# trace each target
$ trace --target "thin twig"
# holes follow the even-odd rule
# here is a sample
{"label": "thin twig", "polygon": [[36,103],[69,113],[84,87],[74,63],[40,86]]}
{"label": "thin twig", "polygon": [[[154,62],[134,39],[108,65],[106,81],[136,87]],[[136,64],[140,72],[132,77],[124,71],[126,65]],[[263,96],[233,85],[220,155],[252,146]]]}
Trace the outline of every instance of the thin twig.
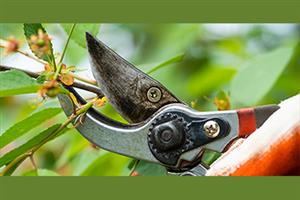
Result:
{"label": "thin twig", "polygon": [[41,64],[45,65],[46,64],[48,63],[46,62],[45,62],[31,55],[26,52],[24,52],[20,50],[16,50],[16,52],[17,52],[34,60],[40,63]]}
{"label": "thin twig", "polygon": [[[98,97],[102,98],[104,95],[100,88],[97,87],[93,85],[88,85],[77,81],[73,81],[75,82],[71,85],[71,87],[75,87],[84,90],[94,93],[98,95]],[[33,78],[36,78],[40,76],[40,74],[25,70],[17,68],[16,68],[9,66],[1,65],[0,63],[0,71],[5,71],[14,69],[17,70],[21,71],[25,73]]]}
{"label": "thin twig", "polygon": [[[41,64],[46,65],[44,64],[48,64],[47,63],[37,58],[32,55],[31,55],[26,52],[24,52],[18,49],[19,50],[14,51],[21,54],[25,56],[38,62]],[[0,45],[0,48],[5,48],[5,46],[4,45]]]}
{"label": "thin twig", "polygon": [[20,69],[13,67],[8,66],[0,64],[0,71],[16,70],[17,70],[21,71],[25,73],[33,78],[37,78],[39,75],[40,74],[29,71],[21,69]]}
{"label": "thin twig", "polygon": [[76,25],[77,24],[73,24],[70,31],[67,41],[63,50],[62,56],[61,57],[58,63],[58,67],[55,72],[54,79],[57,79],[61,71],[62,67],[62,62],[66,52],[68,45],[72,35],[74,29]]}
{"label": "thin twig", "polygon": [[37,166],[33,157],[33,152],[29,152],[30,154],[30,156],[29,157],[32,164],[35,170],[37,170]]}
{"label": "thin twig", "polygon": [[39,149],[42,146],[46,143],[54,138],[63,130],[74,120],[79,116],[87,112],[89,108],[91,108],[93,106],[94,102],[92,101],[90,101],[78,109],[75,114],[70,115],[66,121],[57,129],[51,134],[43,141],[38,145],[31,150],[33,153]]}
{"label": "thin twig", "polygon": [[16,165],[20,163],[18,162],[22,162],[27,158],[28,158],[29,155],[30,157],[30,152],[29,154],[28,152],[16,158],[7,165],[6,166],[2,171],[1,170],[0,176],[4,176]]}
{"label": "thin twig", "polygon": [[83,77],[77,75],[73,73],[74,74],[72,74],[74,78],[83,82],[93,85],[97,86],[97,84],[95,80],[90,80]]}
{"label": "thin twig", "polygon": [[70,32],[68,36],[68,38],[64,47],[62,55],[60,59],[59,64],[61,64],[65,55],[67,48],[73,32],[75,28],[76,24],[74,23],[71,28]]}

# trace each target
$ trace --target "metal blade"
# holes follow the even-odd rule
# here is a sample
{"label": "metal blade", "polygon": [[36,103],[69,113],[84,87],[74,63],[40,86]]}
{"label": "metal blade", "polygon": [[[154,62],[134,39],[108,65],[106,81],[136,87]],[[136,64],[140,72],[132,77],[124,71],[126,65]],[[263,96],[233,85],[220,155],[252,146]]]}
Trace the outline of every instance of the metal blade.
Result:
{"label": "metal blade", "polygon": [[101,89],[112,105],[127,121],[136,123],[144,121],[153,114],[160,108],[165,105],[172,103],[179,103],[181,102],[160,83],[138,69],[104,44],[88,33],[86,33],[87,46],[89,52],[91,65],[93,74]]}
{"label": "metal blade", "polygon": [[264,105],[266,106],[261,106],[254,108],[254,112],[256,121],[256,128],[257,128],[261,127],[268,118],[276,111],[280,108],[278,105]]}
{"label": "metal blade", "polygon": [[[159,162],[152,154],[148,146],[147,138],[147,134],[149,131],[149,126],[151,125],[152,121],[145,122],[138,125],[128,125],[120,123],[108,118],[95,110],[96,109],[90,108],[81,121],[78,117],[72,124],[77,124],[76,128],[87,140],[103,149],[123,155],[131,157],[138,159],[159,163]],[[61,105],[65,113],[69,117],[73,112],[73,103],[67,95],[60,94],[58,97]],[[68,88],[75,96],[78,101],[82,104],[86,103],[74,89],[70,87]],[[77,121],[80,120],[80,123]]]}

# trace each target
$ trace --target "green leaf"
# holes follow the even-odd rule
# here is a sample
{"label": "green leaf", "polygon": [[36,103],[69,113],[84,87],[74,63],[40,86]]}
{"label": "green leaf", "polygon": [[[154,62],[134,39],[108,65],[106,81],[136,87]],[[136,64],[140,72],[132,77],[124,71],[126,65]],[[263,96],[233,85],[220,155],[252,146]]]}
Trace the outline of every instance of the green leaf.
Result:
{"label": "green leaf", "polygon": [[47,108],[43,110],[42,110],[31,115],[25,119],[15,124],[7,130],[1,135],[0,136],[0,148],[1,148],[8,144],[17,138],[23,135],[29,131],[30,130],[39,125],[45,121],[55,116],[61,112],[63,110],[60,108]]}
{"label": "green leaf", "polygon": [[[86,46],[85,33],[88,32],[94,36],[96,36],[99,32],[100,28],[100,24],[76,24],[73,34],[71,38],[71,40],[72,40],[78,44],[80,46],[84,48],[86,48]],[[66,33],[69,34],[70,30],[72,26],[72,24],[60,24],[63,28]]]}
{"label": "green leaf", "polygon": [[0,72],[0,97],[16,95],[22,94],[33,93],[37,92],[39,86],[35,80],[23,72],[16,70],[10,70],[8,71]]}
{"label": "green leaf", "polygon": [[35,23],[29,24],[31,23],[26,23],[23,25],[24,33],[27,39],[28,39],[33,35],[37,35],[39,30],[43,30],[41,31],[46,32],[43,26],[39,23]]}
{"label": "green leaf", "polygon": [[33,170],[26,172],[23,174],[21,175],[26,176],[58,176],[60,175],[55,172],[51,170],[47,169],[36,169],[38,170]]}
{"label": "green leaf", "polygon": [[40,133],[36,136],[31,139],[24,144],[13,150],[7,153],[0,158],[0,167],[4,165],[6,165],[19,156],[25,153],[34,147],[42,142],[47,138],[62,125],[58,124],[55,124],[57,125],[54,125]]}
{"label": "green leaf", "polygon": [[151,163],[146,161],[144,161],[140,160],[135,169],[139,176],[159,176],[166,175],[167,173],[166,168],[158,164]]}
{"label": "green leaf", "polygon": [[47,80],[47,76],[45,74],[41,74],[43,75],[38,76],[36,80],[36,81],[38,84],[42,84]]}
{"label": "green leaf", "polygon": [[272,87],[275,83],[289,62],[293,53],[293,48],[280,48],[270,52],[263,54],[251,59],[242,66],[240,71],[237,73],[232,82],[230,92],[231,90],[231,94],[232,100],[239,104],[246,106],[251,106],[257,104],[267,93]]}
{"label": "green leaf", "polygon": [[109,176],[120,175],[124,169],[124,168],[128,162],[129,158],[127,157],[101,150],[100,152],[95,152],[94,155],[90,152],[80,159],[80,161],[76,167],[74,174],[74,175],[87,176]]}
{"label": "green leaf", "polygon": [[206,149],[208,150],[205,150],[203,155],[201,159],[201,162],[207,166],[209,166],[216,160],[221,156],[221,153],[210,150]]}
{"label": "green leaf", "polygon": [[[59,168],[69,164],[76,156],[80,156],[80,153],[84,151],[84,149],[90,146],[90,143],[78,133],[76,129],[72,129],[73,131],[73,133],[71,133],[72,136],[68,142],[68,144],[64,150],[61,154],[59,158],[56,162],[56,167]],[[70,136],[70,133],[69,134]]]}
{"label": "green leaf", "polygon": [[210,92],[215,90],[219,87],[225,83],[226,83],[231,79],[235,72],[235,69],[230,68],[226,67],[222,67],[208,66],[199,72],[194,74],[189,80],[187,87],[188,92],[194,97],[197,97],[205,95]]}
{"label": "green leaf", "polygon": [[145,73],[149,74],[154,72],[158,70],[163,67],[167,66],[171,64],[177,63],[182,61],[184,57],[184,54],[181,54],[177,55],[162,63],[154,67],[147,72]]}
{"label": "green leaf", "polygon": [[7,176],[9,176],[13,174],[13,173],[21,164],[27,157],[23,156],[25,157],[23,157],[19,160],[17,161],[19,162],[14,163],[13,166],[11,166],[6,172],[2,172],[4,173],[0,175]]}
{"label": "green leaf", "polygon": [[40,106],[36,108],[33,112],[34,113],[36,113],[48,108],[60,108],[61,110],[61,106],[57,98],[55,99],[49,99]]}
{"label": "green leaf", "polygon": [[37,175],[40,176],[58,176],[60,175],[55,172],[51,170],[45,169],[37,169]]}
{"label": "green leaf", "polygon": [[38,170],[31,170],[29,171],[28,171],[22,174],[22,176],[38,176],[37,171]]}
{"label": "green leaf", "polygon": [[53,49],[51,41],[50,42],[49,44],[50,52],[49,54],[45,54],[41,55],[37,54],[37,52],[32,49],[32,47],[29,42],[32,35],[38,35],[38,31],[41,30],[45,33],[46,33],[46,31],[44,27],[39,23],[25,23],[23,27],[24,31],[24,33],[28,42],[29,46],[31,50],[34,54],[37,57],[47,62],[52,63],[54,62]]}

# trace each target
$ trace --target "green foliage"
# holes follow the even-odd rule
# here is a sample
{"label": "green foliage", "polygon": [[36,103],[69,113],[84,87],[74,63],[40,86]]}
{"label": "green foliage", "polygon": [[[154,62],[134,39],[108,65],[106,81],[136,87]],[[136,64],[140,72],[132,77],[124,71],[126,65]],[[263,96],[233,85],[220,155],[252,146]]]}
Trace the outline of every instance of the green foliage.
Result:
{"label": "green foliage", "polygon": [[0,97],[10,96],[15,95],[33,93],[37,91],[39,87],[39,86],[36,81],[24,73],[20,71],[16,70],[12,70],[8,71],[0,72]]}
{"label": "green foliage", "polygon": [[235,69],[231,68],[223,67],[206,67],[206,68],[195,74],[196,75],[191,76],[190,81],[187,87],[188,91],[194,96],[201,96],[212,91],[213,90],[220,87],[224,83],[228,82],[235,73]]}
{"label": "green foliage", "polygon": [[13,163],[10,164],[12,164],[12,168],[11,166],[7,171],[3,172],[3,176],[9,176],[13,174],[13,173],[26,158],[25,156],[21,157],[17,162]]}
{"label": "green foliage", "polygon": [[205,150],[202,157],[201,162],[207,166],[209,166],[216,160],[221,156],[221,153],[212,151],[210,150]]}
{"label": "green foliage", "polygon": [[55,172],[51,170],[45,169],[37,169],[36,172],[37,176],[58,176],[60,175]]}
{"label": "green foliage", "polygon": [[60,175],[55,172],[51,170],[45,169],[37,169],[36,171],[38,176],[58,176]]}
{"label": "green foliage", "polygon": [[283,71],[288,64],[291,57],[293,53],[293,48],[280,48],[270,52],[266,53],[255,57],[246,62],[241,68],[233,80],[231,86],[231,93],[233,100],[240,104],[247,106],[254,105],[260,101],[272,87]]}
{"label": "green foliage", "polygon": [[7,38],[13,35],[15,37],[20,37],[24,35],[22,30],[23,24],[19,24],[15,23],[11,24],[12,23],[1,23],[0,26],[0,30],[6,30],[4,31],[0,31],[0,38],[2,39]]}
{"label": "green foliage", "polygon": [[[76,24],[74,32],[71,39],[77,43],[80,46],[84,48],[86,47],[85,33],[88,32],[91,34],[95,36],[99,33],[100,27],[100,25],[98,24]],[[60,24],[63,28],[66,33],[69,34],[70,30],[71,30],[72,24]]]}
{"label": "green foliage", "polygon": [[166,175],[167,173],[166,169],[163,166],[156,164],[144,161],[140,161],[136,167],[135,170],[138,174],[138,175],[145,176],[157,176]]}
{"label": "green foliage", "polygon": [[77,164],[75,168],[74,175],[87,176],[100,176],[113,175],[117,175],[122,173],[124,169],[124,167],[128,162],[129,158],[116,154],[104,151],[105,150],[100,150],[100,152],[89,152],[91,153],[87,156],[81,158]]}
{"label": "green foliage", "polygon": [[0,167],[4,165],[6,165],[13,160],[23,154],[29,151],[34,147],[40,144],[41,143],[50,136],[55,131],[61,126],[60,124],[56,124],[47,129],[28,141],[24,144],[13,150],[7,153],[0,158]]}
{"label": "green foliage", "polygon": [[145,73],[150,74],[158,70],[171,64],[177,63],[182,61],[184,57],[184,54],[180,54],[178,55],[177,55],[173,57],[168,60],[167,60],[160,64],[154,67],[147,72]]}
{"label": "green foliage", "polygon": [[36,50],[35,51],[30,43],[31,37],[34,35],[38,35],[40,30],[44,32],[43,33],[47,34],[46,30],[45,29],[42,25],[43,24],[37,23],[25,23],[23,29],[24,29],[24,33],[29,44],[29,46],[33,53],[39,58],[50,63],[52,63],[54,62],[53,49],[51,41],[48,46],[50,51],[48,52],[50,53],[42,54],[43,55],[38,54]]}
{"label": "green foliage", "polygon": [[60,108],[48,108],[41,110],[31,115],[25,119],[15,124],[3,133],[0,136],[0,148],[1,148],[8,144],[19,137],[26,133],[30,130],[34,128],[39,125],[45,121],[50,119],[61,112],[63,110]]}
{"label": "green foliage", "polygon": [[29,24],[25,23],[24,26],[24,33],[27,39],[31,39],[29,38],[33,35],[37,35],[39,30],[41,30],[45,33],[46,31],[43,26],[39,23]]}
{"label": "green foliage", "polygon": [[35,170],[29,171],[23,174],[23,176],[58,176],[60,175],[55,172],[51,170],[47,169],[37,169]]}
{"label": "green foliage", "polygon": [[[188,104],[193,101],[197,108],[202,111],[229,109],[232,105],[236,108],[250,105],[276,103],[293,95],[300,91],[300,46],[298,34],[295,29],[286,35],[278,34],[262,25],[254,25],[247,31],[227,35],[220,32],[212,31],[204,25],[198,24],[104,24],[101,38],[111,47],[130,61],[138,65],[142,70],[161,82],[175,95]],[[102,150],[94,147],[74,129],[53,142],[45,144],[45,139],[53,133],[66,118],[64,115],[58,115],[61,110],[57,100],[48,100],[41,106],[36,105],[42,100],[26,96],[14,98],[8,97],[15,95],[33,93],[37,91],[42,83],[46,83],[46,75],[41,75],[37,81],[19,71],[14,70],[0,73],[0,125],[0,152],[2,156],[0,160],[0,165],[11,165],[5,170],[0,172],[4,175],[11,175],[18,168],[14,175],[35,176],[78,175],[129,175],[131,170],[142,176],[149,176],[166,175],[166,169],[160,165],[144,161],[140,161],[136,164],[128,166],[129,158]],[[85,40],[85,32],[89,32],[95,36],[99,34],[100,24],[76,24],[69,44],[66,49],[63,61],[67,66],[75,66],[78,73],[77,64],[87,63],[87,54]],[[31,49],[38,58],[50,63],[53,68],[59,69],[59,63],[55,67],[52,44],[50,40],[50,54],[42,56],[32,49],[31,35],[36,35],[40,29],[46,34],[46,29],[40,24],[24,24],[24,33]],[[61,28],[69,35],[72,24],[61,24],[57,26],[45,26],[51,34],[51,38],[63,44],[67,43],[61,33]],[[22,31],[21,25],[0,24],[1,34],[1,40],[12,36],[19,38]],[[20,165],[28,156],[27,152],[43,144],[42,148],[34,154],[38,169],[33,170],[32,166]],[[108,104],[99,111],[109,117],[122,122],[128,123]],[[206,150],[202,158],[202,163],[210,166],[221,154]],[[1,56],[1,62],[6,63],[6,56]],[[294,49],[289,47],[298,42],[298,47]],[[89,65],[80,67],[88,69]],[[47,129],[51,124],[57,124]]]}

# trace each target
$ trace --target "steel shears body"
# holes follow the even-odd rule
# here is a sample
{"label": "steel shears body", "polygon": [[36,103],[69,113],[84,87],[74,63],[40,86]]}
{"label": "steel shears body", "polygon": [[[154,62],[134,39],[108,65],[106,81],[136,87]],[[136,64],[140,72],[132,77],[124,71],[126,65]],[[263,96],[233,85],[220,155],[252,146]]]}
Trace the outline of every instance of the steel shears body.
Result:
{"label": "steel shears body", "polygon": [[[208,149],[222,153],[236,138],[248,136],[265,122],[271,114],[277,110],[280,106],[274,105],[227,111],[200,112],[193,109],[186,105],[170,92],[160,83],[138,69],[100,41],[87,33],[86,36],[87,44],[93,74],[101,90],[112,105],[124,119],[125,119],[131,124],[124,124],[113,120],[109,118],[92,108],[88,110],[85,117],[76,127],[81,134],[92,143],[106,150],[134,158],[148,161],[160,164],[166,167],[169,172],[178,175],[191,175],[196,176],[205,175],[206,171],[208,167],[201,163],[201,157],[205,149]],[[60,95],[59,98],[63,109],[67,116],[71,115],[73,111],[73,104],[67,95]],[[84,104],[85,100],[71,87],[67,87],[74,95],[79,102]],[[80,119],[78,118],[74,123]]]}

